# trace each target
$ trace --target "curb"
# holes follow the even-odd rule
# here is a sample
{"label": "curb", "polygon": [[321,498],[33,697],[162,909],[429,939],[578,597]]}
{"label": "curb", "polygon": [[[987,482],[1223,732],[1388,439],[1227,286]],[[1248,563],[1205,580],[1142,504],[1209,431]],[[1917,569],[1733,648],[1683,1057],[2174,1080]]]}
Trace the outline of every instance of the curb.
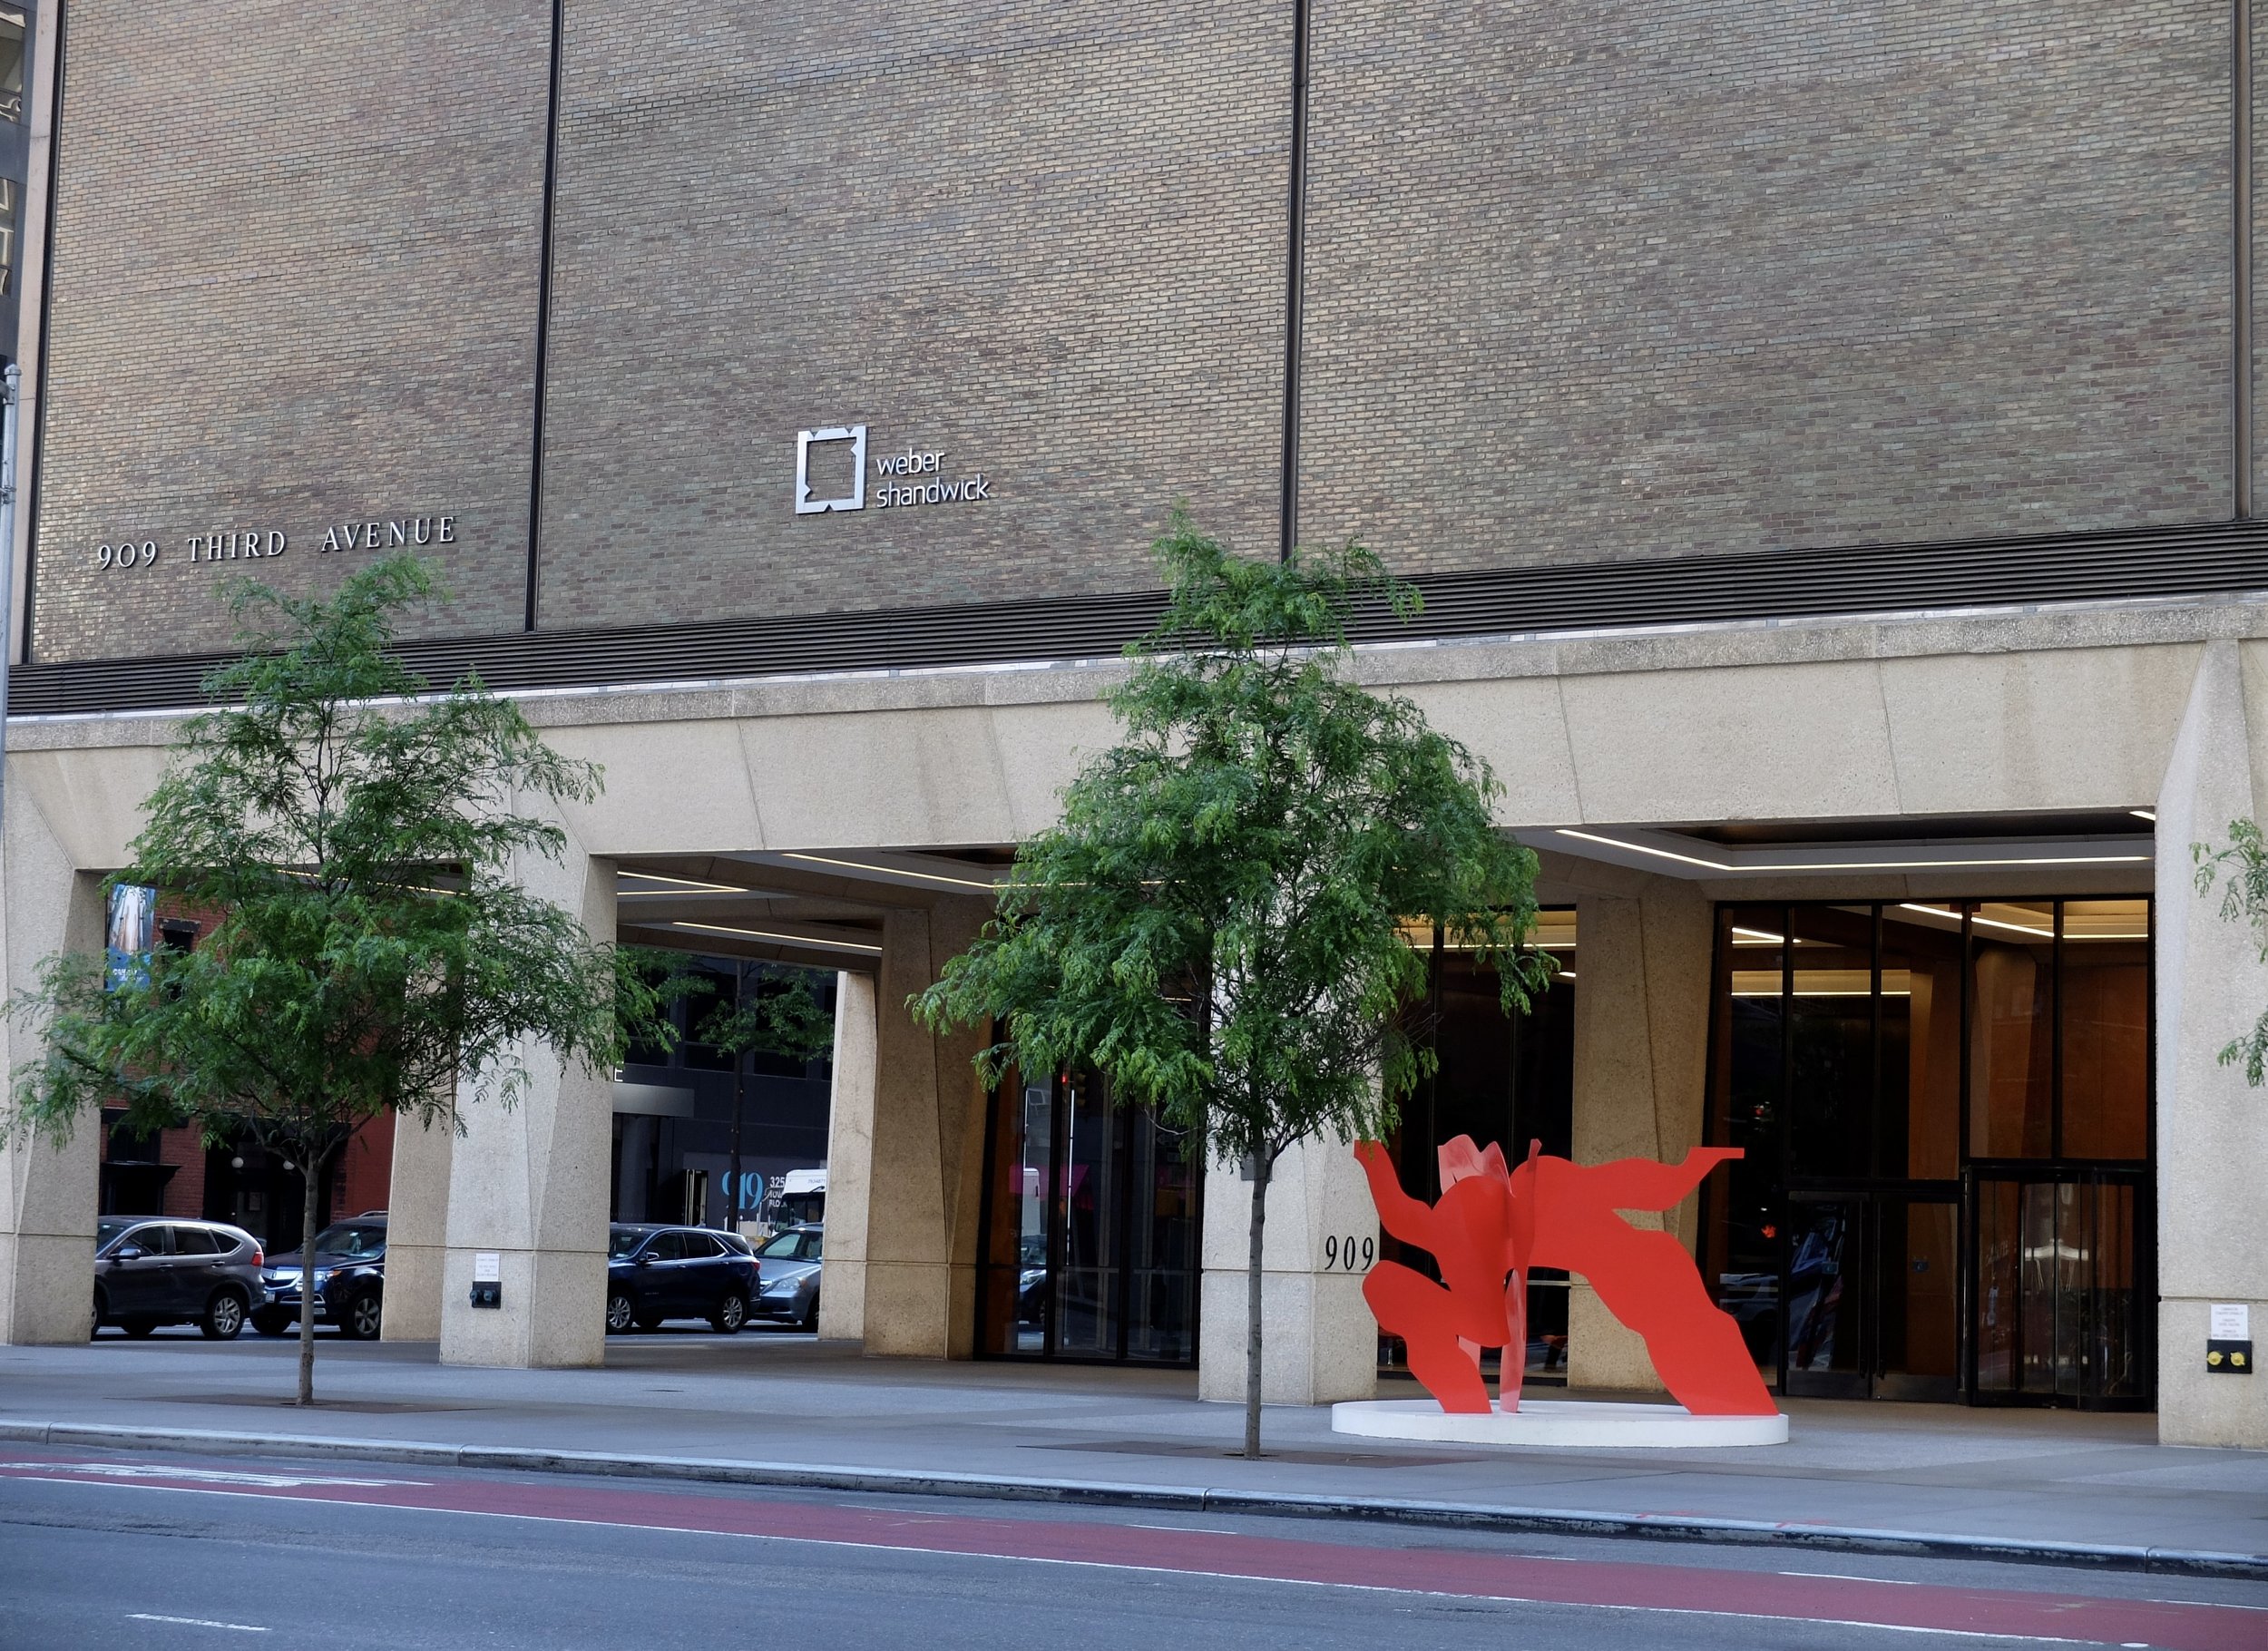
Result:
{"label": "curb", "polygon": [[2268,1581],[2268,1554],[2222,1553],[2140,1546],[2065,1543],[1725,1519],[1212,1489],[1183,1489],[1101,1481],[411,1441],[0,1420],[0,1441],[57,1446],[208,1452],[718,1483],[849,1492],[1085,1504],[1189,1512],[1344,1519],[1452,1529],[1819,1549],[1891,1556],[1944,1558]]}

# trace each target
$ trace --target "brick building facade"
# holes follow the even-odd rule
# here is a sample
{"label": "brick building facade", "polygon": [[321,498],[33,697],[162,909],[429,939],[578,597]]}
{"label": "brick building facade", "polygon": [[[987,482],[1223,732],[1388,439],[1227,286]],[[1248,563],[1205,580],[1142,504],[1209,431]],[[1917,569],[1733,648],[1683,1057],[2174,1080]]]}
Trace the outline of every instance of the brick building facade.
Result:
{"label": "brick building facade", "polygon": [[[2255,9],[2190,0],[1608,5],[943,3],[915,14],[807,0],[641,11],[614,1],[73,0],[34,98],[39,288],[7,762],[8,978],[76,937],[226,620],[216,593],[246,571],[306,594],[391,547],[438,559],[457,599],[417,615],[405,653],[439,679],[477,668],[571,754],[606,765],[606,795],[562,810],[564,860],[529,875],[602,938],[838,972],[833,1062],[797,1079],[793,1167],[807,1178],[827,1093],[826,1334],[894,1354],[1194,1360],[1207,1392],[1239,1392],[1243,1182],[1220,1167],[1182,1177],[1077,1074],[988,1094],[970,1076],[975,1037],[931,1034],[903,1008],[980,929],[1015,853],[1109,730],[1115,655],[1158,609],[1148,544],[1177,501],[1247,554],[1361,535],[1426,591],[1416,625],[1357,613],[1354,664],[1494,765],[1499,824],[1534,849],[1573,985],[1548,1017],[1510,1024],[1444,952],[1432,978],[1473,1000],[1421,1117],[1596,1159],[1735,1143],[1749,1156],[1667,1216],[1780,1392],[2156,1409],[2167,1440],[2268,1444],[2268,1403],[2203,1363],[2213,1308],[2268,1309],[2268,1161],[2254,1097],[2214,1056],[2268,1001],[2268,969],[2190,883],[2190,845],[2268,810],[2268,527],[2257,512],[2253,86]],[[621,1076],[543,1069],[522,1107],[393,1143],[391,1210],[387,1328],[467,1363],[595,1363],[610,1200],[697,1212],[729,1173],[738,1074],[657,1067]],[[1377,1232],[1353,1165],[1319,1147],[1292,1163],[1270,1231],[1271,1398],[1306,1402],[1373,1392],[1380,1345],[1341,1239]],[[0,1336],[70,1340],[101,1165],[0,1144]],[[1550,1353],[1580,1385],[1647,1388],[1646,1351],[1571,1277]],[[474,1256],[501,1258],[504,1310],[466,1310]]]}

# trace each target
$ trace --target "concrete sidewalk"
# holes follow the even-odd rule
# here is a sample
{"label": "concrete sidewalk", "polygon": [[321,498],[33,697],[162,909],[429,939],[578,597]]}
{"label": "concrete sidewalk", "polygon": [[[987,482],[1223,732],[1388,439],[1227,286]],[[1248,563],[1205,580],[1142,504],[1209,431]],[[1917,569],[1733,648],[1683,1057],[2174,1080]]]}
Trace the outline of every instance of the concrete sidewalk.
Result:
{"label": "concrete sidewalk", "polygon": [[603,1371],[507,1371],[441,1366],[431,1344],[322,1343],[314,1412],[288,1407],[296,1348],[290,1342],[103,1339],[82,1348],[0,1348],[0,1439],[82,1445],[106,1442],[437,1460],[963,1494],[1067,1497],[1755,1541],[1783,1540],[2268,1575],[2268,1453],[2159,1447],[2151,1417],[1791,1400],[1792,1442],[1761,1449],[1647,1451],[1511,1450],[1366,1441],[1332,1434],[1327,1410],[1270,1408],[1264,1461],[1237,1458],[1242,1412],[1197,1402],[1191,1373],[1002,1363],[939,1364],[867,1360],[761,1330],[737,1338],[663,1334],[611,1340]]}

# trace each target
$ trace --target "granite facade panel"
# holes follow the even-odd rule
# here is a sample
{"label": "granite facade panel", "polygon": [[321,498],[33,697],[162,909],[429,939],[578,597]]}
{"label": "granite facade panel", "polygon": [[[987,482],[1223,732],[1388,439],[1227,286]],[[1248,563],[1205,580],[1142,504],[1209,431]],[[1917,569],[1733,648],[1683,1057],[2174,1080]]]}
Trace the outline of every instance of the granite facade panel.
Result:
{"label": "granite facade panel", "polygon": [[[1154,585],[1149,544],[1178,497],[1232,543],[1273,550],[1280,466],[1291,19],[1281,5],[1180,0],[1138,7],[1041,0],[868,8],[820,0],[697,6],[659,13],[619,0],[573,0],[565,49],[539,615],[546,628],[1063,594]],[[797,516],[792,503],[798,430],[859,424],[870,430],[864,510]],[[881,509],[879,490],[982,475],[989,498]],[[931,473],[899,480],[875,467],[906,450],[943,454]],[[848,481],[847,449],[836,447],[817,493]]]}
{"label": "granite facade panel", "polygon": [[2224,518],[2230,513],[2230,13],[2210,0],[1873,0],[1831,5],[1780,0],[1685,0],[1637,8],[1600,0],[1477,5],[1447,0],[1315,0],[1302,452],[1302,536],[1364,535],[1406,571],[1819,544],[1901,542]]}
{"label": "granite facade panel", "polygon": [[[196,651],[225,645],[233,629],[217,592],[245,572],[297,592],[327,588],[363,556],[321,552],[327,527],[424,517],[430,543],[452,518],[443,564],[461,600],[420,625],[481,631],[518,627],[523,608],[550,17],[546,0],[73,0],[67,40],[33,646],[41,659]],[[101,545],[155,543],[156,565],[102,569]],[[191,562],[191,538],[239,533],[236,559]],[[286,534],[281,556],[252,560],[240,554],[243,532]]]}

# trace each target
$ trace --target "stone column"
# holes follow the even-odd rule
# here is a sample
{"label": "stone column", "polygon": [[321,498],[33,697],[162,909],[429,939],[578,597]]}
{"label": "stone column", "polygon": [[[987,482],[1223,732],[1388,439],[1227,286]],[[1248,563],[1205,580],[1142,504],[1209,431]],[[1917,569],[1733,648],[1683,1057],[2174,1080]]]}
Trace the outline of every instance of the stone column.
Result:
{"label": "stone column", "polygon": [[[599,1365],[602,1362],[612,1108],[610,1075],[588,1072],[533,1044],[521,1056],[532,1080],[514,1107],[474,1099],[468,1082],[458,1099],[465,1129],[451,1150],[440,1328],[442,1363],[523,1368]],[[611,941],[615,923],[614,868],[587,856],[571,840],[560,863],[529,855],[519,870],[525,886],[575,913],[594,940]],[[495,1255],[501,1270],[502,1307],[479,1309],[469,1304],[476,1257]]]}
{"label": "stone column", "polygon": [[[0,1343],[23,1344],[84,1342],[91,1325],[101,1135],[99,1116],[85,1116],[64,1142],[0,1135]],[[7,786],[5,844],[0,844],[0,957],[5,957],[5,990],[11,993],[34,983],[39,962],[57,951],[97,952],[103,943],[103,904],[98,878],[77,872],[23,785]],[[0,1075],[35,1057],[34,1034],[15,1021],[0,1018]]]}
{"label": "stone column", "polygon": [[[1709,902],[1691,884],[1657,878],[1638,897],[1598,895],[1578,899],[1572,1156],[1586,1166],[1631,1156],[1674,1161],[1700,1142],[1704,1125],[1712,917]],[[1578,1278],[1570,1285],[1569,1380],[1571,1387],[1655,1391],[1662,1389],[1642,1340],[1606,1311],[1588,1283]],[[1635,1226],[1674,1230],[1691,1250],[1695,1237],[1696,1199],[1667,1215],[1631,1211],[1626,1217]]]}
{"label": "stone column", "polygon": [[422,1128],[414,1118],[405,1114],[396,1119],[389,1191],[382,1340],[431,1342],[440,1340],[442,1326],[442,1284],[447,1239],[446,1228],[455,1132],[445,1119]]}
{"label": "stone column", "polygon": [[871,976],[846,972],[838,974],[830,1097],[826,1200],[819,1309],[819,1335],[823,1341],[864,1343],[865,1316],[866,1249],[875,1106],[876,983]]}
{"label": "stone column", "polygon": [[2159,1437],[2168,1444],[2268,1447],[2268,1377],[2209,1373],[2205,1363],[2209,1309],[2215,1304],[2245,1304],[2256,1349],[2268,1349],[2268,1094],[2248,1088],[2241,1070],[2219,1065],[2217,1052],[2268,1010],[2268,981],[2251,929],[2219,916],[2220,887],[2203,898],[2194,891],[2191,844],[2226,845],[2231,820],[2262,817],[2257,780],[2268,757],[2268,661],[2254,646],[2219,640],[2205,647],[2157,803],[2156,887],[2156,1148]]}
{"label": "stone column", "polygon": [[[1311,1405],[1375,1396],[1378,1326],[1361,1294],[1364,1265],[1344,1266],[1348,1247],[1375,1255],[1378,1228],[1365,1178],[1346,1144],[1322,1140],[1302,1144],[1278,1160],[1268,1193],[1262,1261],[1262,1392],[1264,1403]],[[1201,1399],[1243,1402],[1246,1378],[1249,1232],[1252,1185],[1236,1169],[1213,1166],[1205,1187],[1198,1374]],[[1326,1262],[1326,1237],[1337,1241]]]}
{"label": "stone column", "polygon": [[937,1038],[917,1025],[905,1008],[907,999],[934,982],[946,961],[966,948],[992,912],[991,902],[945,899],[931,909],[897,909],[885,915],[883,955],[873,995],[871,1088],[861,1089],[854,1059],[860,1037],[850,1016],[837,1025],[848,1067],[836,1067],[836,1113],[831,1125],[826,1274],[822,1283],[821,1335],[859,1341],[868,1354],[964,1359],[973,1353],[974,1301],[985,1099],[972,1060],[982,1044],[982,1028]]}

